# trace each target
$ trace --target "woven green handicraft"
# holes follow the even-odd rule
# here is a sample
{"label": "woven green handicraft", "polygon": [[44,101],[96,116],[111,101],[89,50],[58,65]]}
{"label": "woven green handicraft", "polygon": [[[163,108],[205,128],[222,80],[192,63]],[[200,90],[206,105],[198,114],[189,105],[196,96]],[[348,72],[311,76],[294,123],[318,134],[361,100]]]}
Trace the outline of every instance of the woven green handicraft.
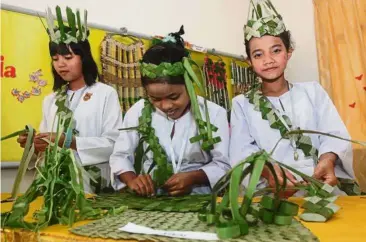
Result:
{"label": "woven green handicraft", "polygon": [[[71,226],[75,221],[100,218],[105,212],[100,209],[93,209],[89,201],[85,197],[83,183],[83,176],[86,172],[75,159],[73,151],[63,146],[59,147],[58,143],[63,132],[72,130],[72,112],[65,106],[66,98],[66,87],[62,87],[56,94],[57,99],[56,104],[59,108],[56,114],[57,126],[56,138],[52,144],[48,139],[49,145],[45,152],[45,156],[44,163],[36,167],[37,171],[36,177],[30,186],[24,194],[16,199],[11,211],[5,213],[1,215],[1,227],[24,228],[32,230],[37,230],[52,224],[66,224]],[[43,196],[44,200],[42,208],[34,213],[35,222],[25,222],[23,218],[27,215],[31,202],[35,200],[38,196]]]}
{"label": "woven green handicraft", "polygon": [[197,212],[201,210],[206,207],[209,203],[211,198],[211,194],[199,195],[190,195],[175,197],[164,196],[148,197],[143,197],[132,194],[127,192],[123,193],[118,192],[113,194],[100,194],[94,197],[89,199],[91,202],[93,208],[100,208],[109,210],[114,208],[118,208],[121,206],[125,206],[131,209],[150,211],[175,212]]}
{"label": "woven green handicraft", "polygon": [[88,37],[89,33],[87,25],[87,10],[84,11],[84,18],[81,22],[80,13],[78,9],[76,12],[76,16],[73,12],[70,7],[66,7],[67,19],[69,26],[68,32],[65,28],[66,27],[63,22],[63,18],[62,16],[61,9],[58,5],[56,8],[56,14],[58,26],[54,26],[54,18],[51,9],[47,7],[46,14],[46,19],[48,27],[47,32],[49,36],[51,42],[58,44],[62,43],[66,44],[70,44],[72,42],[77,43],[81,41],[85,41]]}
{"label": "woven green handicraft", "polygon": [[244,28],[244,34],[247,41],[254,37],[258,38],[268,34],[268,35],[275,36],[279,35],[287,30],[281,16],[276,10],[270,0],[250,0],[251,2],[248,17],[248,21]]}
{"label": "woven green handicraft", "polygon": [[[70,132],[74,135],[78,135],[78,131],[74,128],[73,118],[73,114],[72,110],[68,108],[67,99],[67,95],[68,85],[63,85],[61,88],[56,91],[56,100],[55,105],[57,106],[57,110],[56,114],[61,114],[64,120],[63,123],[63,127],[64,133]],[[102,185],[105,185],[104,183],[102,184],[102,178],[100,169],[96,166],[92,165],[88,166],[85,166],[84,168],[90,178],[90,185],[94,190],[95,193],[99,193],[102,189]]]}
{"label": "woven green handicraft", "polygon": [[140,66],[141,70],[142,76],[146,76],[152,79],[159,78],[159,77],[176,76],[183,75],[185,71],[184,67],[182,62],[171,63],[163,62],[158,65],[153,64],[149,63],[145,63],[141,61],[140,64],[142,65]]}
{"label": "woven green handicraft", "polygon": [[[307,191],[309,196],[303,206],[306,210],[299,217],[304,220],[321,222],[330,219],[339,208],[333,203],[337,197],[331,195],[333,188],[287,165],[272,159],[269,153],[263,150],[254,154],[235,166],[217,182],[213,189],[210,204],[198,213],[185,212],[192,206],[192,200],[207,202],[203,196],[196,199],[192,196],[177,198],[158,197],[157,199],[141,198],[141,201],[131,195],[107,195],[95,198],[93,206],[101,208],[111,208],[111,206],[121,204],[148,211],[128,210],[122,214],[105,218],[70,230],[75,234],[92,237],[123,239],[170,241],[185,241],[180,239],[150,235],[132,234],[118,230],[129,222],[161,230],[215,232],[219,238],[231,241],[280,241],[284,240],[295,241],[317,241],[316,237],[293,218],[298,214],[299,206],[287,200],[281,199],[280,194],[286,190],[287,179],[284,173],[286,169],[300,176],[309,183],[305,185],[297,185],[291,189]],[[260,178],[262,171],[266,165],[273,176],[276,184],[274,190],[266,188],[262,190],[256,191],[256,186]],[[249,182],[242,203],[238,203],[240,184],[249,175]],[[283,173],[284,181],[280,184],[273,165],[278,164]],[[272,190],[274,194],[263,196],[260,203],[252,203],[253,197]],[[217,203],[217,196],[221,191],[225,191],[221,202]],[[310,131],[308,132],[340,138],[332,135]],[[302,133],[308,133],[304,130],[292,131],[289,135],[295,132]],[[185,213],[161,212],[163,211],[177,211]],[[348,141],[366,145],[362,142],[348,140]],[[124,199],[129,201],[123,204]]]}
{"label": "woven green handicraft", "polygon": [[[129,222],[148,227],[154,229],[172,231],[183,231],[206,232],[215,233],[216,229],[199,220],[196,213],[184,213],[164,212],[148,211],[128,210],[121,214],[108,217],[71,229],[70,232],[79,235],[94,238],[112,239],[121,240],[156,241],[176,242],[195,241],[203,241],[201,240],[192,240],[152,235],[137,234],[124,232],[118,229],[124,226]],[[319,241],[314,235],[298,221],[294,221],[291,225],[281,227],[274,224],[264,224],[259,221],[258,225],[252,228],[247,235],[224,241],[237,242],[262,241],[266,242],[273,241]]]}
{"label": "woven green handicraft", "polygon": [[[265,223],[274,223],[278,225],[290,225],[293,221],[293,216],[296,216],[298,212],[298,205],[281,199],[280,194],[287,189],[286,186],[287,180],[284,168],[298,175],[308,182],[306,185],[297,185],[291,190],[306,190],[309,197],[304,205],[306,209],[300,218],[307,221],[325,221],[332,217],[339,209],[333,202],[337,199],[331,195],[334,188],[287,165],[275,160],[270,156],[276,148],[276,147],[269,153],[263,150],[253,154],[235,166],[225,175],[219,180],[212,190],[213,195],[210,206],[199,214],[200,219],[210,225],[215,225],[218,236],[222,239],[235,238],[241,235],[249,234],[249,226],[256,225],[260,219]],[[268,168],[274,178],[276,184],[274,190],[266,188],[256,192],[256,187],[258,183],[265,165]],[[332,137],[360,144],[366,145],[364,142],[355,141],[349,140],[332,135],[314,131],[297,130],[286,133],[285,137],[294,134],[313,133]],[[249,182],[244,195],[243,201],[240,206],[237,202],[239,195],[239,188],[243,181],[248,176]],[[263,196],[260,205],[252,205],[252,200],[255,195],[273,191],[273,196]],[[280,184],[274,168],[275,163],[282,169],[284,182]],[[217,203],[217,196],[220,191],[225,191],[223,198],[221,203]]]}
{"label": "woven green handicraft", "polygon": [[[261,85],[260,85],[247,92],[245,96],[248,98],[250,103],[254,105],[254,110],[261,112],[262,119],[268,120],[269,124],[271,128],[279,130],[281,137],[287,139],[294,138],[296,143],[296,148],[301,149],[306,157],[311,157],[316,163],[318,160],[318,150],[312,146],[312,142],[310,137],[302,134],[304,133],[298,133],[290,134],[289,131],[291,131],[292,125],[291,121],[288,116],[284,115],[281,117],[278,116],[268,98],[264,96],[261,90]],[[285,126],[284,122],[286,123],[287,127]]]}

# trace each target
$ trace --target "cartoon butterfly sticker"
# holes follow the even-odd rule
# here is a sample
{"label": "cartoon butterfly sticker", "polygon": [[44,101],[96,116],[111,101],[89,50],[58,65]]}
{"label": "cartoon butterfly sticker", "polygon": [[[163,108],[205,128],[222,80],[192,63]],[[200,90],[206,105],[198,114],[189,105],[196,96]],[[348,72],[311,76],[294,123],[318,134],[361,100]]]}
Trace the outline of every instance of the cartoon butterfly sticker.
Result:
{"label": "cartoon butterfly sticker", "polygon": [[24,103],[23,102],[25,99],[25,97],[21,95],[18,95],[17,98],[20,103]]}
{"label": "cartoon butterfly sticker", "polygon": [[23,92],[24,99],[25,98],[30,98],[31,97],[31,93],[27,91]]}
{"label": "cartoon butterfly sticker", "polygon": [[47,85],[47,81],[45,80],[39,80],[38,83],[39,86],[43,87]]}
{"label": "cartoon butterfly sticker", "polygon": [[41,89],[38,87],[32,87],[31,94],[34,96],[39,96],[41,93]]}
{"label": "cartoon butterfly sticker", "polygon": [[40,69],[30,74],[29,77],[31,82],[35,82],[39,81],[39,77],[43,75],[42,72],[42,70]]}
{"label": "cartoon butterfly sticker", "polygon": [[11,90],[11,94],[14,96],[18,96],[20,93],[20,91],[18,89],[14,88]]}

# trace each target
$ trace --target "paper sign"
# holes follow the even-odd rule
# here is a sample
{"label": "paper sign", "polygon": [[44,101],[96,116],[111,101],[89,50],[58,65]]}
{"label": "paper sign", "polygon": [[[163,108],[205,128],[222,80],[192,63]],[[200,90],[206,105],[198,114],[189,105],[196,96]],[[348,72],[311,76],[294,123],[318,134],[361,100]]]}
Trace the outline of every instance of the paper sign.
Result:
{"label": "paper sign", "polygon": [[174,231],[158,230],[143,226],[132,223],[129,222],[128,224],[123,227],[122,227],[118,229],[125,232],[143,234],[156,235],[170,237],[179,238],[190,239],[194,239],[210,241],[219,240],[219,239],[215,233],[200,232],[186,231]]}
{"label": "paper sign", "polygon": [[192,43],[191,48],[191,49],[198,52],[207,53],[207,48],[201,47],[202,46],[193,45]]}

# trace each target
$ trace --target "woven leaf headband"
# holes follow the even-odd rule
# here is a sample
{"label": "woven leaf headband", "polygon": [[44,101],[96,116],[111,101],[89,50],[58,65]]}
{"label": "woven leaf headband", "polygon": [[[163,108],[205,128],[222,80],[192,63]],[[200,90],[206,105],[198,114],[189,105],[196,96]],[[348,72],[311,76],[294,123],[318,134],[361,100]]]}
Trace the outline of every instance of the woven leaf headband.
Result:
{"label": "woven leaf headband", "polygon": [[80,12],[81,11],[77,10],[75,15],[70,7],[66,7],[66,11],[68,24],[69,29],[66,29],[62,17],[61,9],[58,5],[56,8],[56,18],[58,26],[54,26],[54,18],[51,9],[47,7],[46,14],[46,20],[48,27],[47,31],[51,41],[57,44],[63,43],[65,44],[69,44],[72,42],[77,43],[81,41],[85,41],[88,37],[89,33],[87,26],[87,12],[85,9],[84,12],[83,21],[81,21]]}
{"label": "woven leaf headband", "polygon": [[251,38],[255,37],[259,38],[265,35],[269,35],[276,36],[287,30],[281,16],[276,10],[270,0],[251,0],[251,4],[249,8],[248,17],[248,21],[244,28],[244,37],[248,42]]}

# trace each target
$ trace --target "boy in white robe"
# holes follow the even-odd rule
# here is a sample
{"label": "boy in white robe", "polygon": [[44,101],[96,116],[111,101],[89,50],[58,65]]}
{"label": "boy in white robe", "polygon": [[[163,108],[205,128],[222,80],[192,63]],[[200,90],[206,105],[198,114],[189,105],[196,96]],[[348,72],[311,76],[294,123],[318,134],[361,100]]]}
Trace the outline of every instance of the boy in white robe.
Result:
{"label": "boy in white robe", "polygon": [[[43,104],[43,114],[40,126],[39,131],[34,138],[35,149],[36,153],[43,152],[48,147],[48,143],[43,140],[44,137],[54,143],[56,137],[57,125],[58,121],[56,115],[59,106],[56,92],[65,85],[67,85],[67,91],[61,97],[66,97],[67,101],[67,106],[73,113],[74,131],[72,136],[66,142],[74,151],[75,156],[78,160],[96,181],[96,183],[91,180],[89,176],[83,177],[85,191],[89,193],[98,193],[103,188],[110,186],[110,177],[109,158],[112,153],[115,140],[117,139],[122,123],[122,115],[117,93],[113,88],[103,83],[97,82],[99,76],[96,64],[92,56],[88,39],[73,41],[61,41],[50,36],[49,48],[52,61],[52,69],[54,77],[53,93],[45,97]],[[27,138],[26,133],[19,136],[18,141],[23,148]],[[65,133],[60,138],[59,145],[62,146],[67,138]],[[72,29],[64,25],[64,31],[71,33]]]}
{"label": "boy in white robe", "polygon": [[[160,43],[155,45],[146,52],[143,58],[141,66],[142,82],[146,90],[149,100],[141,100],[131,107],[124,117],[123,128],[141,127],[137,130],[123,130],[118,137],[110,161],[111,170],[114,177],[114,188],[118,190],[127,187],[140,195],[147,196],[164,193],[173,196],[188,194],[197,194],[209,193],[218,180],[229,168],[228,152],[229,138],[228,122],[225,109],[209,101],[205,102],[204,98],[196,96],[194,92],[189,92],[193,89],[190,65],[186,66],[188,59],[181,36],[184,32],[182,27],[180,32],[170,34]],[[140,141],[143,141],[143,150],[147,152],[140,162],[136,155]],[[192,136],[197,139],[197,135],[204,135],[203,139],[199,138],[195,141],[191,140]],[[209,120],[205,114],[207,108]],[[211,122],[211,130],[207,129]],[[150,135],[146,138],[146,131]]]}
{"label": "boy in white robe", "polygon": [[[252,4],[250,9],[248,23],[245,27],[245,43],[248,59],[255,73],[261,78],[262,82],[259,86],[250,91],[245,95],[239,95],[233,99],[231,118],[230,161],[232,166],[243,160],[253,153],[262,149],[270,152],[275,146],[277,142],[286,132],[297,129],[318,131],[335,135],[349,139],[349,134],[336,109],[326,92],[317,82],[297,83],[292,84],[283,75],[293,51],[290,34],[286,29],[281,17],[276,11],[270,1],[259,0]],[[337,184],[337,178],[354,179],[352,149],[349,142],[316,134],[304,134],[302,138],[307,139],[304,143],[295,137],[288,139],[284,138],[279,143],[272,156],[275,159],[333,186]],[[259,189],[266,186],[275,187],[274,179],[269,169],[264,169]],[[286,170],[287,184],[288,190],[303,179]],[[280,181],[283,181],[282,172],[276,164],[275,169]],[[292,196],[297,190],[289,190],[284,196]]]}

